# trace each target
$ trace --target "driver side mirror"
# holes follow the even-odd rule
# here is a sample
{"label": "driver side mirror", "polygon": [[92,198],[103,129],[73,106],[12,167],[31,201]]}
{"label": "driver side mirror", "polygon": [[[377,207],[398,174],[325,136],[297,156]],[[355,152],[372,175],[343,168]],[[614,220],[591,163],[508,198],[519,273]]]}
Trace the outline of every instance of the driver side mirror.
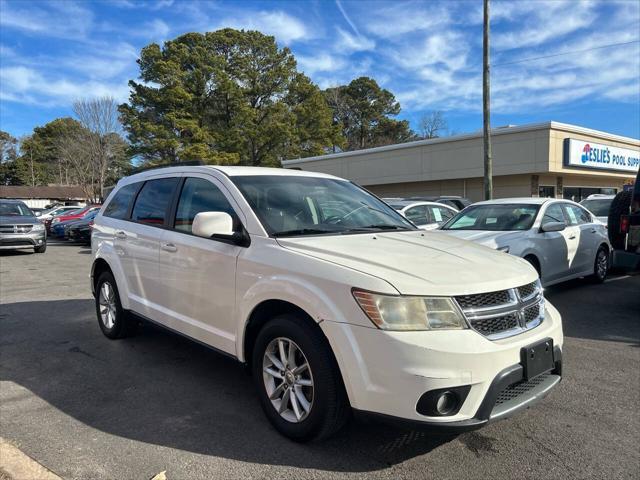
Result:
{"label": "driver side mirror", "polygon": [[227,212],[219,212],[209,211],[196,214],[192,226],[192,233],[197,236],[205,238],[211,238],[241,246],[248,246],[251,242],[248,234],[243,228],[242,232],[234,232],[233,225],[233,219]]}
{"label": "driver side mirror", "polygon": [[36,217],[40,217],[42,214],[42,212],[41,211],[37,211],[34,213]]}
{"label": "driver side mirror", "polygon": [[541,225],[540,230],[543,232],[558,232],[563,231],[566,227],[566,223],[564,222],[548,222]]}

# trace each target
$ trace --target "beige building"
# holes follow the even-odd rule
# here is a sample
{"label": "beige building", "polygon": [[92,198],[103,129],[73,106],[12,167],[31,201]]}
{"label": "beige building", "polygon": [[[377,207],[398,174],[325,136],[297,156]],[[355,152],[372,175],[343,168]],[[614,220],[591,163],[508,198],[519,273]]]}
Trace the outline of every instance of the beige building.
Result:
{"label": "beige building", "polygon": [[[492,131],[494,197],[548,196],[580,200],[593,193],[615,193],[634,180],[640,161],[640,140],[556,122],[497,128]],[[348,152],[284,161],[283,167],[328,173],[352,180],[382,197],[398,197],[440,195],[459,195],[477,202],[483,198],[483,145],[481,132],[444,138],[439,138]]]}

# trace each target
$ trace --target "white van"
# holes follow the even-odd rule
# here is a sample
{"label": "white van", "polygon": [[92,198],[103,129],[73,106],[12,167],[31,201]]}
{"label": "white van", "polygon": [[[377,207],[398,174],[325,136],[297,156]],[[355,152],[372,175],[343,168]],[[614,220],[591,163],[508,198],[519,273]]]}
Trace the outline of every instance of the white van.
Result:
{"label": "white van", "polygon": [[379,199],[349,181],[318,173],[253,167],[180,166],[146,171],[120,180],[95,220],[92,240],[93,262],[91,280],[100,328],[107,337],[115,339],[131,335],[140,319],[155,323],[217,349],[250,366],[266,416],[282,434],[299,441],[327,437],[341,428],[353,412],[440,430],[465,431],[508,416],[545,396],[560,380],[563,335],[560,314],[544,297],[536,271],[526,261],[438,232],[422,231]]}

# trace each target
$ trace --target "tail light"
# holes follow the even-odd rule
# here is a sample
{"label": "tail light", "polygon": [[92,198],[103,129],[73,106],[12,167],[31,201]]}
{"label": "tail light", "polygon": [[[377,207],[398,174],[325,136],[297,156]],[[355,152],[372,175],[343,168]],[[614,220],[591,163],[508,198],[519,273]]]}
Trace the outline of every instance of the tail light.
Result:
{"label": "tail light", "polygon": [[626,215],[622,215],[620,221],[620,233],[625,234],[629,232],[630,221],[630,217]]}

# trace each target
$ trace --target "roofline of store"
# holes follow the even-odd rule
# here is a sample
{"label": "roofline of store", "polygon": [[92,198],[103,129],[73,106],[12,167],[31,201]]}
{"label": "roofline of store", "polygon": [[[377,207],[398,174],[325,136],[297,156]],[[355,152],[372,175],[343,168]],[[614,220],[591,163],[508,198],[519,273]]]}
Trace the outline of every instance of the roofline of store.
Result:
{"label": "roofline of store", "polygon": [[[381,152],[385,152],[417,147],[464,140],[479,138],[483,136],[482,132],[477,132],[446,137],[420,140],[404,143],[351,151],[294,159],[286,160],[282,162],[283,166],[287,166],[332,159],[350,157]],[[632,144],[636,146],[640,147],[640,139],[636,139],[573,125],[551,121],[546,122],[517,126],[499,127],[491,129],[491,135],[494,136],[546,129],[553,130],[560,130],[578,134],[594,136],[606,140]]]}

